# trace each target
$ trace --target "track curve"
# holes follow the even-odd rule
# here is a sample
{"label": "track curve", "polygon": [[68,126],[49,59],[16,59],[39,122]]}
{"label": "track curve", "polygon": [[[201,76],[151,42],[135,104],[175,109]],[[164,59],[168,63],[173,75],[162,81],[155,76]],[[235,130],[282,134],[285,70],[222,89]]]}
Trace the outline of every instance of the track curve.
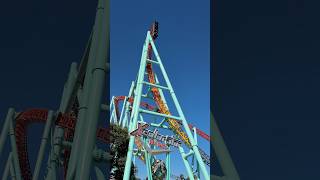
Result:
{"label": "track curve", "polygon": [[[14,128],[15,133],[18,155],[19,163],[21,171],[21,174],[24,180],[32,180],[32,174],[29,161],[27,146],[27,128],[30,124],[35,123],[45,123],[47,119],[48,115],[48,109],[29,109],[18,114],[16,118],[15,129]],[[73,133],[75,128],[76,120],[75,116],[71,114],[65,114],[59,113],[56,119],[55,125],[62,127],[67,129],[65,136],[64,135],[65,140],[69,140]],[[97,138],[101,140],[101,141],[105,143],[109,143],[109,128],[103,128],[99,127],[97,130]],[[65,150],[64,157],[65,157],[64,161],[67,161],[69,154],[68,150],[64,149]],[[67,167],[65,164],[65,171]],[[68,163],[63,163],[66,164]]]}
{"label": "track curve", "polygon": [[21,174],[24,180],[30,180],[32,179],[32,175],[28,156],[27,145],[27,128],[29,124],[34,123],[44,123],[47,119],[48,114],[48,110],[44,109],[31,109],[20,113],[19,114],[16,119],[15,132],[16,140],[18,155],[19,163],[21,171]]}

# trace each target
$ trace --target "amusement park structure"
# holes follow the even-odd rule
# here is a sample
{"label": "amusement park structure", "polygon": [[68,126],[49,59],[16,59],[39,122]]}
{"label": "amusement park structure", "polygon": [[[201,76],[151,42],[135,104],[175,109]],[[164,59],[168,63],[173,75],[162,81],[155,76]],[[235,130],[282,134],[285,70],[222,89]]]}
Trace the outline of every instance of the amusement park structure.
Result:
{"label": "amusement park structure", "polygon": [[[200,179],[200,174],[202,179],[210,180],[206,167],[210,165],[210,157],[198,146],[197,139],[197,135],[210,142],[210,136],[199,129],[188,123],[181,108],[157,49],[155,45],[154,41],[158,36],[158,24],[156,21],[147,33],[142,52],[139,71],[136,80],[132,82],[128,96],[113,96],[110,105],[110,122],[129,129],[130,137],[124,175],[123,180],[129,180],[132,159],[134,162],[136,155],[145,165],[147,170],[148,180],[157,179],[165,179],[170,180],[171,177],[170,156],[174,148],[177,148],[188,175],[189,179]],[[162,140],[170,138],[170,136],[163,137],[157,129],[164,129],[172,133],[171,140],[175,139],[181,141],[179,146],[175,146],[168,140]],[[168,97],[172,99],[174,107],[177,111],[177,116],[172,115],[169,109],[168,102]],[[150,117],[144,118],[148,115],[156,119],[157,123],[150,122]],[[164,160],[159,159],[155,155],[165,154]],[[159,75],[163,77],[162,84],[159,79]],[[141,135],[134,136],[133,131],[136,135],[139,130]],[[144,130],[150,126],[154,130]],[[158,75],[155,71],[157,67],[159,71]],[[119,105],[122,100],[122,109]],[[165,91],[169,94],[167,97],[165,95]]]}
{"label": "amusement park structure", "polygon": [[[136,80],[132,82],[127,96],[113,96],[110,101],[108,92],[109,82],[109,0],[98,0],[95,22],[82,58],[80,64],[72,63],[70,69],[67,80],[64,86],[60,106],[56,111],[43,108],[18,111],[10,107],[4,121],[0,136],[0,156],[6,158],[1,179],[32,180],[44,179],[49,180],[63,179],[72,180],[106,179],[114,169],[110,169],[109,136],[109,122],[127,129],[130,137],[123,176],[123,180],[130,180],[132,161],[134,165],[137,157],[146,167],[148,180],[180,178],[172,174],[171,166],[172,154],[176,151],[181,157],[181,162],[186,170],[189,179],[222,180],[239,180],[239,177],[228,152],[215,121],[213,121],[213,146],[224,175],[222,177],[210,175],[207,170],[210,166],[210,156],[198,144],[201,139],[207,142],[211,140],[210,136],[193,124],[188,123],[181,107],[156,46],[155,41],[158,36],[158,22],[153,23],[146,35],[141,57],[140,66]],[[28,153],[27,131],[29,126],[35,123],[45,124],[34,168],[31,168]],[[10,147],[5,147],[7,139],[10,143]],[[170,133],[170,135],[161,135],[164,133]],[[151,123],[151,115],[154,121]]]}
{"label": "amusement park structure", "polygon": [[[60,106],[58,110],[38,109],[29,109],[22,111],[17,111],[13,108],[9,108],[7,115],[3,124],[0,139],[0,155],[8,158],[3,171],[2,179],[8,178],[20,180],[31,180],[45,179],[49,180],[64,179],[68,179],[87,180],[91,178],[102,180],[109,174],[108,161],[110,159],[108,151],[108,132],[107,125],[100,126],[105,118],[100,115],[106,112],[106,116],[109,117],[109,106],[103,103],[102,99],[109,103],[108,94],[104,95],[105,91],[105,87],[109,87],[109,0],[99,0],[96,13],[95,22],[86,48],[80,64],[72,63],[68,77],[63,90]],[[27,144],[27,134],[28,126],[35,123],[44,123],[45,126],[34,169],[32,170],[29,160]],[[10,141],[11,147],[4,147],[7,139]],[[44,160],[45,155],[49,158]]]}

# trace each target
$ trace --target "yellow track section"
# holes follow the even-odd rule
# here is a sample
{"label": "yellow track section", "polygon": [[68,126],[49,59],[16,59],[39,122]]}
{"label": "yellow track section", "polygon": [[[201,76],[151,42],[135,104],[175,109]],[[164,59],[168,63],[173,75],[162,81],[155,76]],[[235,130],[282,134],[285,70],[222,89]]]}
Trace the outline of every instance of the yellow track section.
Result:
{"label": "yellow track section", "polygon": [[[191,148],[191,144],[187,136],[182,130],[178,122],[174,119],[170,118],[166,118],[166,120],[169,124],[169,128],[172,129],[175,134],[179,135],[182,140],[187,146]],[[151,91],[153,93],[154,99],[160,111],[160,113],[168,115],[172,115],[171,114],[165,104],[161,98],[158,88],[152,86]],[[154,73],[153,74],[151,63],[147,63],[147,70],[149,82],[153,84],[156,84]],[[140,150],[144,149],[141,141],[137,136],[135,139],[135,143],[139,151]],[[145,164],[145,160],[143,156],[138,156],[140,160],[142,160]]]}
{"label": "yellow track section", "polygon": [[[140,152],[143,148],[143,145],[139,137],[135,137],[135,143],[138,148],[139,151],[140,149]],[[142,160],[145,164],[145,160],[144,156],[138,156],[140,160]]]}
{"label": "yellow track section", "polygon": [[[174,119],[170,118],[166,118],[166,120],[169,124],[169,128],[173,130],[173,132],[180,136],[180,137],[184,142],[187,146],[191,147],[191,144],[188,137],[187,136],[182,130],[178,122]],[[168,115],[172,115],[171,114],[165,104],[161,98],[158,88],[152,86],[151,91],[153,93],[154,99],[160,111],[160,113]],[[147,63],[147,66],[146,66],[149,82],[153,84],[156,84],[155,77],[153,72],[151,63]]]}

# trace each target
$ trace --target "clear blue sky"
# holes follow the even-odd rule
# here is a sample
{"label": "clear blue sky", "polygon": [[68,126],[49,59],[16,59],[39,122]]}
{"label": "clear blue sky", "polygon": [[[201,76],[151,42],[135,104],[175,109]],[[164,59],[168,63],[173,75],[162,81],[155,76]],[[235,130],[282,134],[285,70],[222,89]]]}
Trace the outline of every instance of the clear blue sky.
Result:
{"label": "clear blue sky", "polygon": [[[186,118],[190,122],[209,134],[210,130],[209,126],[210,90],[210,45],[210,30],[209,13],[210,15],[209,1],[193,1],[189,0],[185,1],[125,1],[111,1],[111,91],[111,95],[127,95],[131,82],[135,79],[138,72],[142,48],[147,31],[154,20],[159,21],[159,37],[156,41],[156,45]],[[184,167],[179,156],[174,155],[173,158],[179,158],[180,159],[172,160],[172,170],[174,174],[184,173]],[[200,139],[200,146],[210,155],[209,145],[210,144]],[[146,170],[139,168],[139,177],[145,177]]]}

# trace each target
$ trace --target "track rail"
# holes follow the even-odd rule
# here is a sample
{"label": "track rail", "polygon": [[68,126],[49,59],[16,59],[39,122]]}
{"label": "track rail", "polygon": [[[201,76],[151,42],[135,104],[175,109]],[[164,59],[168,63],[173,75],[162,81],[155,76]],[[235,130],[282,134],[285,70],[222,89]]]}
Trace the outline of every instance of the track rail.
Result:
{"label": "track rail", "polygon": [[[17,117],[16,116],[15,132],[18,156],[21,172],[21,174],[24,180],[32,180],[32,175],[29,160],[27,148],[27,128],[30,124],[37,123],[45,123],[47,119],[48,115],[48,109],[30,109],[23,112],[19,113]],[[65,137],[67,141],[71,134],[72,135],[75,128],[76,118],[72,115],[59,113],[56,119],[55,125],[57,125],[69,130],[70,131],[65,131],[68,133]],[[101,140],[101,141],[105,143],[109,143],[109,129],[100,127],[97,131],[97,138]],[[68,153],[65,153],[65,158],[68,158]]]}

